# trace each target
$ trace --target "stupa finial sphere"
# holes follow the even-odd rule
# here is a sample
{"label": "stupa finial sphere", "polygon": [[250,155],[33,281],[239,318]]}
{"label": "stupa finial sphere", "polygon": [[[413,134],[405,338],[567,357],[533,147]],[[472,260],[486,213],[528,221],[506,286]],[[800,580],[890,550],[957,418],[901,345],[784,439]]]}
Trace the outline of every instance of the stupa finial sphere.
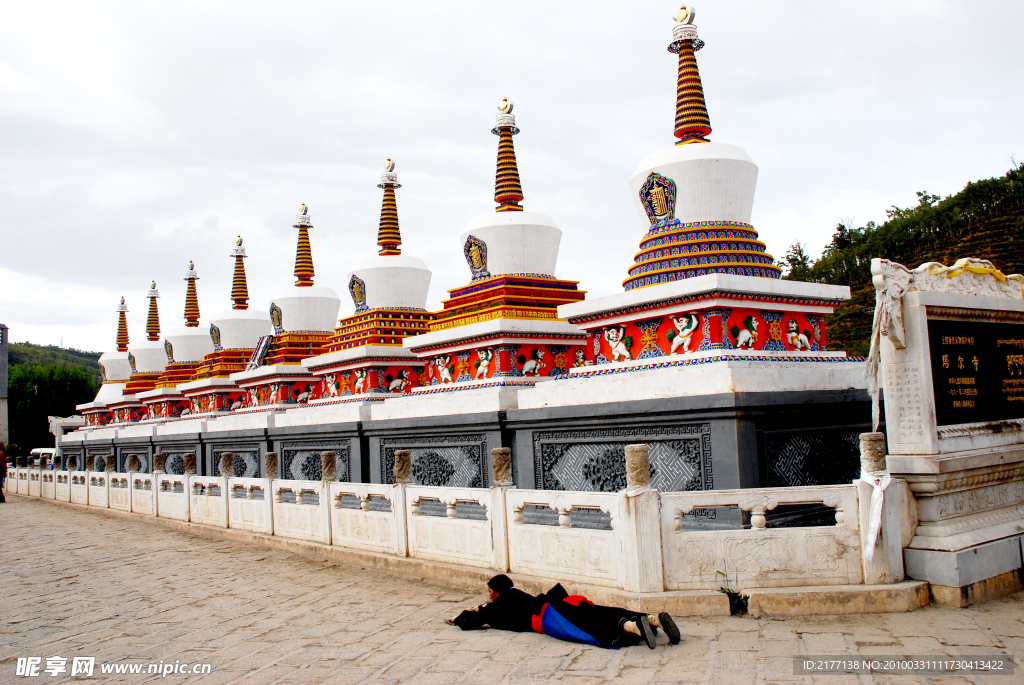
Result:
{"label": "stupa finial sphere", "polygon": [[300,209],[300,215],[305,216],[307,215],[308,211],[308,209],[305,203],[302,203]]}
{"label": "stupa finial sphere", "polygon": [[242,246],[243,242],[242,236],[238,235],[236,239],[236,246]]}
{"label": "stupa finial sphere", "polygon": [[395,162],[390,157],[386,159],[384,165],[386,172],[394,172],[395,168]]}
{"label": "stupa finial sphere", "polygon": [[498,106],[499,111],[505,114],[511,114],[513,110],[513,102],[506,97],[501,100]]}

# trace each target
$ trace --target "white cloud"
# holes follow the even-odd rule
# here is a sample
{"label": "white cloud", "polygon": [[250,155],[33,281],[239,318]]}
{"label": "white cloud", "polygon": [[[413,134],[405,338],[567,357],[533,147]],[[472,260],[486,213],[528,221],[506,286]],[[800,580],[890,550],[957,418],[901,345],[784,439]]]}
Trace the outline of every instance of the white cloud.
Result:
{"label": "white cloud", "polygon": [[[381,192],[375,187],[383,158],[395,157],[402,184],[398,201],[405,251],[425,259],[435,273],[429,306],[438,308],[447,291],[469,279],[456,239],[469,217],[492,208],[496,140],[489,132],[498,99],[511,96],[522,132],[516,142],[527,208],[550,214],[564,230],[558,272],[595,296],[618,291],[643,230],[625,184],[641,157],[671,143],[676,60],[666,51],[675,5],[659,2],[525,2],[515,4],[438,2],[342,3],[6,3],[0,10],[0,305],[0,320],[12,327],[13,338],[109,350],[115,333],[117,297],[128,296],[133,340],[141,336],[148,282],[158,280],[163,326],[179,325],[184,294],[183,271],[191,258],[200,270],[200,306],[205,315],[228,305],[232,239],[245,236],[252,307],[263,307],[274,291],[290,283],[294,254],[293,216],[300,202],[311,204],[317,283],[344,293],[344,276],[357,258],[373,251]],[[815,2],[707,1],[696,21],[707,46],[698,56],[714,132],[711,139],[741,145],[761,168],[753,222],[776,257],[795,239],[820,252],[839,217],[882,220],[889,204],[911,205],[918,189],[948,195],[970,180],[1004,173],[1010,152],[1024,153],[1018,68],[1024,49],[1016,34],[1024,16],[1020,3],[907,2],[869,7]]]}

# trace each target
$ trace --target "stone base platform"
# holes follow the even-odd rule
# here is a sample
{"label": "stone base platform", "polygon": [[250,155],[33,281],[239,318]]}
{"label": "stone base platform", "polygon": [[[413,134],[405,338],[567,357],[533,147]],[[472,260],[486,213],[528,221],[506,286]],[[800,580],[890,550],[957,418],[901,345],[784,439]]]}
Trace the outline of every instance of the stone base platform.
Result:
{"label": "stone base platform", "polygon": [[889,585],[851,585],[811,586],[791,588],[761,588],[748,590],[748,612],[753,618],[819,615],[837,615],[875,613],[897,613],[913,611],[930,603],[929,586],[928,582],[911,580]]}
{"label": "stone base platform", "polygon": [[[493,570],[407,558],[402,558],[304,541],[153,517],[110,509],[101,509],[52,500],[37,500],[95,514],[154,524],[207,539],[232,541],[287,552],[304,557],[338,564],[355,565],[456,587],[481,588],[493,574]],[[929,604],[929,583],[920,581],[908,581],[891,585],[826,586],[750,589],[745,594],[749,599],[749,613],[753,618],[866,613],[898,613],[912,611]],[[582,594],[599,604],[622,606],[650,613],[666,611],[675,616],[730,616],[729,597],[719,592],[706,590],[636,593],[605,587],[563,582],[569,594]],[[559,580],[509,574],[520,589],[532,594],[544,592]]]}
{"label": "stone base platform", "polygon": [[1018,569],[963,586],[947,586],[931,584],[931,590],[932,600],[937,604],[961,608],[974,604],[978,604],[1010,595],[1024,588],[1024,569]]}

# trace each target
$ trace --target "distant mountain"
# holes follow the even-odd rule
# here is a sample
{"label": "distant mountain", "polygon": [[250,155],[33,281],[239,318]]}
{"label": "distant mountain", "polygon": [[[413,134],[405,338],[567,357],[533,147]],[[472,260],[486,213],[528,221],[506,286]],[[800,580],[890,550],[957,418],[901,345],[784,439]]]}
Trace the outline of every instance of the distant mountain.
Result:
{"label": "distant mountain", "polygon": [[1004,176],[970,183],[961,191],[944,199],[924,191],[918,193],[918,207],[903,209],[894,206],[886,212],[888,220],[880,226],[871,221],[859,229],[838,224],[831,242],[818,260],[810,259],[799,243],[790,246],[787,256],[779,262],[787,272],[783,278],[851,286],[851,300],[841,305],[826,322],[830,349],[845,350],[851,355],[867,356],[875,301],[870,272],[870,260],[875,257],[887,258],[911,268],[933,261],[949,265],[964,257],[987,259],[1006,274],[1024,273],[1024,163],[1010,169]]}
{"label": "distant mountain", "polygon": [[102,382],[98,361],[102,353],[83,351],[75,349],[52,346],[41,346],[26,342],[22,343],[10,342],[8,350],[8,360],[9,366],[32,365],[53,365],[79,368],[85,371],[95,379],[98,384]]}

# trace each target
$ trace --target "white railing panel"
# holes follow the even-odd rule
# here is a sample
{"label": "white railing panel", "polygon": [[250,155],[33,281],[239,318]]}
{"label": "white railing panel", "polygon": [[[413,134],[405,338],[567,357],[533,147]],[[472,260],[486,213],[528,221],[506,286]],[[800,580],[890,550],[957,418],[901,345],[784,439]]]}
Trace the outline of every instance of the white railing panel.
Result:
{"label": "white railing panel", "polygon": [[[407,486],[405,494],[408,531],[409,557],[503,570],[504,560],[507,556],[505,549],[495,550],[493,527],[494,523],[503,519],[501,489],[463,488],[453,488],[426,486]],[[487,518],[483,520],[457,517],[457,508],[459,503],[477,504],[485,508]],[[438,500],[446,509],[446,516],[425,515],[422,511],[423,500]]]}
{"label": "white railing panel", "polygon": [[70,486],[71,472],[67,471],[55,471],[55,480],[54,499],[63,502],[71,502],[71,490]]}
{"label": "white railing panel", "polygon": [[321,481],[287,480],[273,480],[272,484],[273,498],[273,534],[278,536],[330,544],[330,504],[327,489]]}
{"label": "white railing panel", "polygon": [[[398,485],[366,484],[332,482],[329,487],[331,522],[331,544],[337,546],[396,555],[403,557],[407,555],[406,516],[404,486]],[[350,508],[344,504],[354,498],[359,500],[360,508]],[[379,504],[374,504],[374,499],[378,502],[386,501],[390,506],[390,511],[383,511]]]}
{"label": "white railing panel", "polygon": [[[860,557],[856,487],[852,485],[709,491],[682,493],[662,493],[662,538],[666,590],[717,589],[727,585],[734,589],[809,585],[860,584],[863,578]],[[836,510],[836,525],[816,527],[765,528],[765,513],[782,504],[815,504],[823,504]],[[708,509],[718,507],[735,507],[751,513],[751,529],[704,531],[683,529],[681,516],[697,509]]]}
{"label": "white railing panel", "polygon": [[188,522],[190,518],[189,506],[190,500],[188,481],[188,477],[184,475],[161,473],[156,475],[156,513],[158,517]]}
{"label": "white railing panel", "polygon": [[29,469],[25,468],[19,468],[17,472],[17,485],[16,494],[28,496],[29,492]]}
{"label": "white railing panel", "polygon": [[18,475],[18,468],[11,468],[7,470],[7,475],[3,485],[5,493],[14,494],[17,492]]}
{"label": "white railing panel", "polygon": [[55,482],[54,471],[43,471],[41,476],[40,493],[40,497],[46,499],[55,499]]}
{"label": "white railing panel", "polygon": [[228,478],[229,527],[258,533],[273,534],[273,503],[270,479],[258,478],[233,478]]}
{"label": "white railing panel", "polygon": [[226,477],[198,476],[188,476],[189,506],[190,522],[226,528],[228,527],[228,511],[226,485]]}
{"label": "white railing panel", "polygon": [[40,497],[41,493],[41,476],[42,472],[38,469],[34,468],[29,470],[28,477],[28,495],[32,497]]}
{"label": "white railing panel", "polygon": [[[512,572],[612,587],[625,587],[626,571],[622,557],[623,547],[620,514],[625,495],[601,493],[523,490],[509,489],[506,495],[506,507],[508,526],[509,564]],[[572,527],[573,512],[581,509],[600,512],[609,516],[611,530]],[[558,513],[558,526],[524,522],[524,509],[530,505],[549,509]]]}
{"label": "white railing panel", "polygon": [[70,488],[70,502],[81,505],[88,505],[89,501],[89,473],[85,471],[73,471],[70,478],[71,483]]}
{"label": "white railing panel", "polygon": [[89,472],[87,477],[88,485],[88,505],[101,508],[107,508],[109,504],[108,487],[108,476],[107,472]]}
{"label": "white railing panel", "polygon": [[150,516],[156,516],[156,493],[154,489],[155,483],[154,475],[149,473],[131,473],[130,478],[130,500],[132,512]]}
{"label": "white railing panel", "polygon": [[130,487],[129,474],[115,473],[109,473],[108,486],[108,507],[120,511],[131,512],[131,491]]}

